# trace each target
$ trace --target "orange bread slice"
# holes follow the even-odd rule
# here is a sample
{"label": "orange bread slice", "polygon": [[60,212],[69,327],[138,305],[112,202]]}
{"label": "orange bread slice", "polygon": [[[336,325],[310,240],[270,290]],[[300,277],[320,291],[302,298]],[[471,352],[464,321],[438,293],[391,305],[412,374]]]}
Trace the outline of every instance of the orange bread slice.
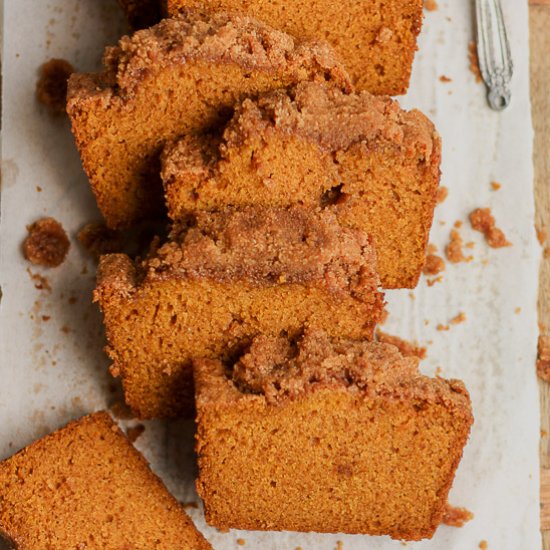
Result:
{"label": "orange bread slice", "polygon": [[298,43],[291,37],[248,17],[219,14],[204,16],[197,13],[186,12],[173,19],[165,19],[152,28],[136,32],[132,37],[123,37],[117,47],[107,48],[104,59],[105,71],[99,74],[73,74],[69,82],[67,109],[84,168],[90,180],[100,210],[111,228],[127,226],[140,219],[155,217],[163,212],[162,188],[159,176],[159,154],[165,141],[181,135],[214,127],[229,117],[234,103],[251,95],[292,85],[304,80],[322,80],[346,89],[350,88],[348,76],[328,45],[319,43]]}
{"label": "orange bread slice", "polygon": [[374,325],[382,314],[383,296],[377,289],[379,281],[375,268],[375,254],[366,235],[356,230],[342,229],[332,213],[316,213],[301,206],[289,210],[261,208],[198,214],[195,226],[183,231],[142,263],[134,263],[125,255],[108,255],[101,258],[95,298],[102,309],[109,343],[108,352],[114,362],[112,372],[121,377],[127,403],[139,417],[168,417],[191,413],[193,400],[191,358],[230,358],[259,333],[275,335],[282,333],[295,335],[308,325],[317,326],[334,335],[358,339],[372,337]]}
{"label": "orange bread slice", "polygon": [[295,36],[313,39],[325,39],[332,45],[347,67],[357,88],[377,94],[397,95],[405,93],[408,87],[414,55],[417,48],[417,37],[421,29],[423,0],[305,0],[299,1],[275,0],[163,0],[168,13],[175,14],[182,8],[196,8],[214,11],[232,11],[248,14]]}
{"label": "orange bread slice", "polygon": [[124,549],[149,550],[153,548],[201,550],[211,549],[210,545],[196,529],[179,503],[171,496],[162,482],[150,469],[146,461],[122,433],[106,412],[100,412],[82,418],[32,444],[0,464],[0,531],[17,549],[54,550],[83,549],[119,550]]}
{"label": "orange bread slice", "polygon": [[247,352],[230,367],[218,360],[206,359],[194,361],[198,432],[196,446],[199,464],[198,491],[204,502],[207,522],[220,529],[282,530],[356,533],[391,536],[396,539],[417,540],[431,537],[442,520],[448,494],[473,421],[469,396],[461,381],[422,376],[418,371],[418,358],[404,358],[395,346],[374,342],[353,342],[330,338],[318,331],[308,331],[296,345],[285,338],[258,337]]}
{"label": "orange bread slice", "polygon": [[315,207],[326,206],[334,211],[343,225],[369,232],[376,246],[380,278],[385,288],[415,288],[425,260],[427,243],[432,222],[440,174],[441,143],[432,123],[419,111],[403,111],[392,99],[376,97],[368,93],[349,94],[314,83],[302,83],[290,92],[279,91],[266,94],[255,100],[246,99],[237,109],[233,118],[226,127],[221,140],[208,136],[189,136],[167,147],[162,157],[162,173],[169,215],[175,221],[197,210],[215,210],[227,205],[242,206],[252,204],[281,206],[298,203]]}

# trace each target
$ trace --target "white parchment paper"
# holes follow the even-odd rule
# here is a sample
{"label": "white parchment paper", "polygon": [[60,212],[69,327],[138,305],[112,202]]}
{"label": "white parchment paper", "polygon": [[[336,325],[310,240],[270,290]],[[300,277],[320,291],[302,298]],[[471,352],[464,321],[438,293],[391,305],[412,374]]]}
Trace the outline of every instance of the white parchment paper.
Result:
{"label": "white parchment paper", "polygon": [[[451,503],[469,508],[476,517],[462,529],[441,527],[431,541],[405,544],[411,549],[473,550],[485,539],[492,550],[528,550],[540,548],[538,492],[539,409],[535,375],[537,274],[539,251],[533,228],[532,143],[528,86],[528,18],[526,1],[502,0],[515,63],[512,107],[500,114],[488,109],[483,88],[468,70],[467,47],[474,34],[472,6],[469,1],[439,0],[439,11],[427,13],[409,94],[401,100],[406,107],[418,107],[434,119],[444,143],[442,184],[449,188],[449,197],[437,210],[431,240],[443,249],[455,220],[464,220],[474,207],[489,206],[514,247],[491,250],[466,222],[460,230],[465,241],[474,241],[473,262],[446,266],[444,281],[429,288],[423,279],[415,292],[393,291],[387,294],[391,315],[384,329],[429,345],[423,370],[432,375],[439,366],[443,376],[463,378],[471,392],[476,421],[451,494]],[[126,29],[114,0],[5,0],[3,8],[2,182],[0,232],[0,459],[77,416],[112,405],[118,389],[108,374],[100,316],[91,301],[95,265],[83,255],[75,239],[76,231],[86,222],[100,219],[80,165],[66,118],[53,119],[36,103],[34,93],[37,67],[51,57],[67,58],[80,70],[97,70],[104,45],[113,44]],[[195,474],[191,422],[148,422],[137,444],[176,496],[183,501],[197,501],[193,486]],[[200,508],[188,511],[216,549],[235,548],[238,537],[246,540],[246,548],[277,549],[333,549],[340,540],[346,549],[398,549],[402,543],[382,537],[281,533],[219,532],[206,526]],[[27,225],[46,214],[61,220],[73,240],[67,262],[55,270],[42,271],[24,262],[20,249]],[[467,321],[442,332],[435,328],[463,311]],[[46,275],[52,291],[36,289],[31,273]],[[490,189],[492,179],[503,184],[499,192]],[[438,79],[443,74],[452,80],[446,84]]]}

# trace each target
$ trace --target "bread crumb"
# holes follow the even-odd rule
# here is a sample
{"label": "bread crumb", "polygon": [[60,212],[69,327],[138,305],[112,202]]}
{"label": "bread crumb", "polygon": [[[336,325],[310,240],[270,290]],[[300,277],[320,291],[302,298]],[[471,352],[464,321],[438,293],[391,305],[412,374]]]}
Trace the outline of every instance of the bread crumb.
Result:
{"label": "bread crumb", "polygon": [[46,322],[50,320],[51,318],[51,316],[47,315],[42,315],[41,317],[42,321]]}
{"label": "bread crumb", "polygon": [[435,370],[435,374],[436,376],[440,376],[442,373],[442,368],[438,366]]}
{"label": "bread crumb", "polygon": [[481,540],[479,544],[479,549],[482,550],[487,550],[488,548],[488,544],[486,540]]}
{"label": "bread crumb", "polygon": [[26,259],[34,264],[49,267],[56,267],[62,264],[66,257],[70,246],[70,242],[66,233],[61,224],[55,219],[48,217],[37,221],[27,227],[28,235],[23,244],[23,252]]}
{"label": "bread crumb", "polygon": [[445,270],[445,264],[443,258],[435,254],[428,254],[426,257],[425,265],[423,269],[423,273],[428,276],[435,275],[439,274]]}
{"label": "bread crumb", "polygon": [[541,438],[546,437],[548,436],[548,432],[546,430],[542,429],[540,431],[540,436]]}
{"label": "bread crumb", "polygon": [[39,290],[44,290],[51,293],[51,287],[47,278],[37,273],[32,272],[28,267],[27,272],[34,283],[35,288]]}
{"label": "bread crumb", "polygon": [[66,113],[67,80],[74,71],[73,66],[67,61],[63,59],[52,59],[39,67],[39,77],[36,87],[36,96],[38,101],[47,107],[51,114],[56,115]]}
{"label": "bread crumb", "polygon": [[535,226],[535,228],[537,239],[540,245],[542,246],[546,243],[547,239],[547,233],[546,228],[545,226],[541,227]]}
{"label": "bread crumb", "polygon": [[130,427],[126,430],[126,434],[128,439],[133,443],[134,443],[145,430],[145,426],[142,424],[137,424],[136,426]]}
{"label": "bread crumb", "polygon": [[516,307],[515,310],[514,309],[516,315],[520,314],[522,310],[522,308],[520,307]]}
{"label": "bread crumb", "polygon": [[493,181],[490,184],[491,188],[493,191],[497,191],[501,189],[502,185],[499,182]]}
{"label": "bread crumb", "polygon": [[244,546],[246,543],[245,539],[241,538],[238,538],[236,541],[237,544],[241,546]]}
{"label": "bread crumb", "polygon": [[428,11],[434,11],[438,10],[438,5],[436,0],[424,0],[423,5],[424,3],[424,8]]}
{"label": "bread crumb", "polygon": [[466,243],[465,246],[468,249],[473,249],[475,247],[475,243],[471,241],[470,241]]}
{"label": "bread crumb", "polygon": [[482,76],[481,71],[479,66],[479,62],[476,43],[472,41],[468,44],[468,48],[469,68],[472,73],[475,77],[476,84],[482,82]]}
{"label": "bread crumb", "polygon": [[443,524],[454,527],[463,527],[466,523],[474,518],[474,514],[465,508],[454,507],[449,504],[447,504],[442,522]]}
{"label": "bread crumb", "polygon": [[506,238],[502,230],[496,227],[494,217],[492,216],[490,208],[479,208],[470,213],[469,218],[471,225],[473,229],[482,233],[490,247],[497,248],[511,246],[511,244]]}
{"label": "bread crumb", "polygon": [[438,250],[436,245],[432,243],[429,243],[427,247],[427,254],[436,254]]}
{"label": "bread crumb", "polygon": [[394,345],[398,348],[402,355],[409,357],[414,356],[424,360],[427,352],[426,347],[418,346],[418,345],[396,336],[390,335],[379,330],[376,332],[377,340],[382,343]]}
{"label": "bread crumb", "polygon": [[448,188],[444,186],[440,186],[437,191],[436,198],[437,205],[438,204],[440,204],[444,202],[448,196]]}
{"label": "bread crumb", "polygon": [[450,324],[457,325],[455,324],[460,324],[466,321],[466,317],[465,313],[461,312],[458,314],[450,320]]}
{"label": "bread crumb", "polygon": [[80,229],[77,235],[77,239],[86,251],[95,258],[99,258],[102,254],[117,253],[122,251],[123,241],[121,233],[117,231],[107,228],[105,224],[101,223],[88,223]]}
{"label": "bread crumb", "polygon": [[437,325],[436,328],[437,331],[449,331],[449,327],[448,325],[444,325],[440,323],[440,324]]}
{"label": "bread crumb", "polygon": [[344,548],[343,542],[341,541],[337,541],[336,546],[336,550],[343,550]]}
{"label": "bread crumb", "polygon": [[454,222],[454,227],[457,229],[461,228],[463,224],[464,223],[460,220],[458,220]]}
{"label": "bread crumb", "polygon": [[443,276],[439,276],[432,279],[428,279],[426,282],[429,288],[430,287],[431,287],[438,283],[443,281]]}
{"label": "bread crumb", "polygon": [[38,192],[42,192],[42,187],[40,186],[36,186],[36,191]]}
{"label": "bread crumb", "polygon": [[536,364],[537,373],[539,377],[543,380],[550,382],[550,337],[543,335],[539,335],[538,342],[538,354]]}
{"label": "bread crumb", "polygon": [[463,244],[463,240],[459,233],[456,229],[452,229],[450,233],[450,241],[445,250],[445,254],[448,260],[452,263],[466,262],[470,262],[473,258],[472,256],[464,256],[462,249]]}
{"label": "bread crumb", "polygon": [[440,82],[445,83],[453,82],[452,81],[452,79],[444,75],[441,75],[439,78]]}

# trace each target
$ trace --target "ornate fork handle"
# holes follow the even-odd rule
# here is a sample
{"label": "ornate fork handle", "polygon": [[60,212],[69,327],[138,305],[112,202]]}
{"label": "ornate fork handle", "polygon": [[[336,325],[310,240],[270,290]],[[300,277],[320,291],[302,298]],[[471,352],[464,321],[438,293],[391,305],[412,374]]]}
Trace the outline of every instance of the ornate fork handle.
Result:
{"label": "ornate fork handle", "polygon": [[500,0],[476,0],[477,30],[477,49],[481,74],[488,88],[488,101],[491,107],[496,110],[503,110],[508,106],[511,100],[510,84],[513,72],[513,65],[508,38],[501,9]]}

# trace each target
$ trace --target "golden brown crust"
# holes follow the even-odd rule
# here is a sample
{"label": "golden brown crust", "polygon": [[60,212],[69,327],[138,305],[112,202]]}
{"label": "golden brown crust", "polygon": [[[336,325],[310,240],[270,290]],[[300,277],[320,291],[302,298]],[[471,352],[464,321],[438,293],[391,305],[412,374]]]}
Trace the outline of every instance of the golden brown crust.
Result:
{"label": "golden brown crust", "polygon": [[417,360],[402,357],[392,345],[334,340],[312,330],[298,343],[260,337],[232,369],[215,360],[198,360],[193,362],[198,420],[197,449],[199,460],[198,492],[204,500],[206,520],[218,528],[231,528],[361,533],[391,536],[397,539],[418,540],[431,537],[443,518],[449,490],[473,421],[469,396],[461,381],[424,377],[417,371]]}
{"label": "golden brown crust", "polygon": [[123,547],[146,549],[158,544],[168,547],[182,547],[198,550],[207,550],[211,547],[195,528],[177,501],[169,494],[161,480],[152,473],[146,461],[134,448],[106,412],[98,412],[80,419],[32,444],[0,464],[0,483],[2,490],[0,513],[0,531],[5,532],[18,548],[65,548],[100,547],[106,550],[118,550]]}

